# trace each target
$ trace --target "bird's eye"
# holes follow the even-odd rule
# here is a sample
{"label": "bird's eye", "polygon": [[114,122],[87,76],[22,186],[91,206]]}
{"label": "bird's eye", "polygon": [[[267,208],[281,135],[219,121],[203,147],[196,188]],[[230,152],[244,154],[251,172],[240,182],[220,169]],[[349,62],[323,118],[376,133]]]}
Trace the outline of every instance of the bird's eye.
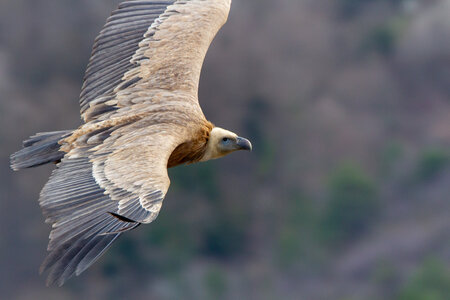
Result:
{"label": "bird's eye", "polygon": [[229,140],[230,139],[225,137],[221,140],[224,142],[228,142]]}

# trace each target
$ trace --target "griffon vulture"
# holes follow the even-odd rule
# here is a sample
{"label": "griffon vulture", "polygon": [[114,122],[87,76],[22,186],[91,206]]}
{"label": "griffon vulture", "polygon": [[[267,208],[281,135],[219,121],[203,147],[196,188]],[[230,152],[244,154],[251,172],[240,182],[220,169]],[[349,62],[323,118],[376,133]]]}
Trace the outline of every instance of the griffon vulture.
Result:
{"label": "griffon vulture", "polygon": [[49,253],[41,267],[40,272],[50,270],[46,284],[56,283],[61,285],[74,274],[79,275],[95,262],[121,234],[134,228],[143,223],[150,223],[157,217],[170,184],[167,168],[219,158],[237,150],[252,150],[251,142],[231,132],[215,126],[205,118],[198,101],[198,88],[201,69],[206,52],[219,29],[226,22],[232,0],[134,0],[122,2],[112,14],[95,42],[85,76],[80,98],[81,114],[84,123],[76,130],[40,133],[23,142],[24,148],[11,156],[11,168],[17,170],[54,162],[58,165],[41,192],[39,202],[47,222],[52,225],[48,249]]}

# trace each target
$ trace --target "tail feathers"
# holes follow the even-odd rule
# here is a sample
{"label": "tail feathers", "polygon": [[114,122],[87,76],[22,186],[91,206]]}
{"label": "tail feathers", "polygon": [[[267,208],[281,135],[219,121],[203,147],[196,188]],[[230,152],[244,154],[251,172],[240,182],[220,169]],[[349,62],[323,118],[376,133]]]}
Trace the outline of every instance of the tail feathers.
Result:
{"label": "tail feathers", "polygon": [[65,153],[59,151],[60,147],[58,141],[70,135],[72,131],[68,130],[66,131],[60,131],[41,133],[36,134],[23,142],[23,149],[11,155],[10,160],[11,168],[16,171],[22,169],[43,165],[44,164],[61,160]]}

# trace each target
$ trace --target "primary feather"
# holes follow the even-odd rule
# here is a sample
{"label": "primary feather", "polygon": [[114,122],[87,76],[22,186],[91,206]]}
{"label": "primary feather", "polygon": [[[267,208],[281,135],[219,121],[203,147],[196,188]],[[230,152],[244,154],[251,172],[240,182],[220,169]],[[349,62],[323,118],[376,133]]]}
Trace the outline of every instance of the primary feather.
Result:
{"label": "primary feather", "polygon": [[[52,224],[47,256],[40,271],[50,270],[47,284],[57,283],[61,285],[74,274],[79,275],[100,257],[117,237],[143,223],[151,223],[157,216],[170,183],[167,171],[168,167],[216,158],[211,153],[217,153],[217,157],[224,156],[225,152],[214,152],[215,147],[220,148],[220,136],[215,136],[212,143],[210,137],[211,132],[220,132],[204,116],[198,102],[197,94],[201,68],[207,50],[215,35],[226,21],[232,0],[195,0],[147,1],[136,0],[123,2],[111,16],[95,42],[80,97],[81,115],[85,123],[76,130],[50,133],[37,135],[24,143],[25,148],[11,156],[11,167],[16,170],[54,161],[58,166],[41,192],[39,202],[48,223]],[[241,147],[236,139],[235,144],[227,145],[229,151],[252,148],[249,142]]]}

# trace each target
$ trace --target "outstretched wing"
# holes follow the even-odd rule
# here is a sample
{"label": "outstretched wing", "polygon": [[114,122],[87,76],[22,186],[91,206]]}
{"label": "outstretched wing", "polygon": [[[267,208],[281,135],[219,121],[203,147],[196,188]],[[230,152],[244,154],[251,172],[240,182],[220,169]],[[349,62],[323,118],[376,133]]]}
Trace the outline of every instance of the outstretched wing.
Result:
{"label": "outstretched wing", "polygon": [[48,222],[52,224],[48,256],[41,267],[41,271],[51,269],[47,283],[56,282],[61,285],[74,274],[79,275],[98,259],[121,233],[134,228],[142,223],[151,223],[157,216],[168,188],[167,162],[174,149],[194,136],[206,121],[197,100],[197,90],[201,67],[206,52],[214,36],[226,20],[231,0],[201,0],[145,1],[136,0],[123,2],[109,20],[96,42],[86,75],[80,101],[82,117],[87,123],[64,140],[61,150],[67,152],[41,193],[40,203]]}
{"label": "outstretched wing", "polygon": [[106,112],[113,111],[122,105],[117,103],[116,96],[119,92],[127,89],[140,90],[155,90],[182,91],[196,97],[201,69],[205,55],[215,35],[226,21],[228,16],[231,0],[194,0],[146,1],[136,0],[123,2],[110,18],[94,44],[93,53],[86,72],[80,100],[82,118],[87,122]]}
{"label": "outstretched wing", "polygon": [[[142,119],[143,120],[118,128],[105,129],[85,138],[85,147],[77,147],[66,155],[41,192],[40,203],[47,222],[53,224],[48,249],[49,253],[41,268],[41,272],[51,269],[47,281],[49,285],[55,282],[61,285],[74,274],[78,275],[95,262],[121,233],[135,228],[142,223],[151,223],[157,216],[170,183],[167,173],[167,164],[170,154],[189,132],[172,124],[152,126],[152,120]],[[88,139],[96,141],[93,145]],[[169,136],[166,132],[173,132]]]}

